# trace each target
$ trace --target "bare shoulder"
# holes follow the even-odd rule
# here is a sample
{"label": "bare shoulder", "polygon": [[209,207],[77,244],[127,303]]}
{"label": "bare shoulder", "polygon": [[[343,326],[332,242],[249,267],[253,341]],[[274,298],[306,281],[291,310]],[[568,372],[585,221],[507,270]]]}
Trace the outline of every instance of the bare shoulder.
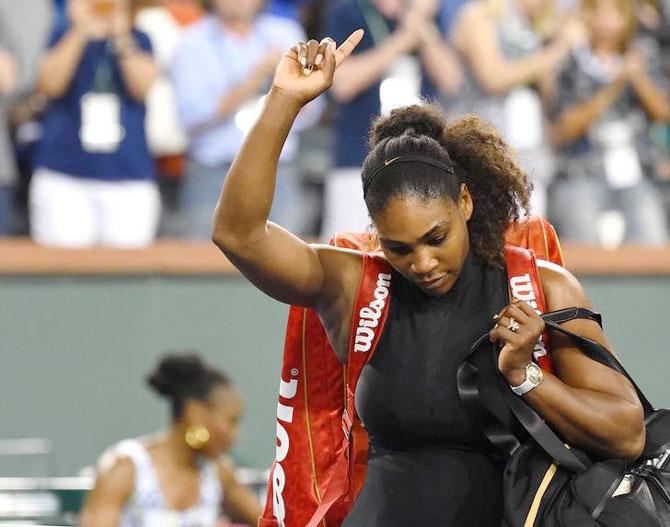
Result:
{"label": "bare shoulder", "polygon": [[[589,309],[594,309],[582,286],[575,276],[563,267],[538,259],[538,268],[543,291],[546,299],[547,311],[553,311],[573,307],[581,307]],[[613,353],[613,348],[598,323],[592,320],[576,319],[563,324],[564,327],[572,332],[596,341]],[[567,337],[552,330],[552,354],[559,364],[562,356],[568,357],[572,362],[585,360],[581,353],[573,353],[567,354],[561,353],[561,349],[574,348],[574,342]]]}
{"label": "bare shoulder", "polygon": [[591,303],[586,294],[582,286],[575,276],[566,269],[553,263],[538,259],[537,262],[540,279],[547,303],[547,309],[551,311],[571,307],[579,307],[592,308]]}
{"label": "bare shoulder", "polygon": [[488,2],[484,0],[475,0],[464,4],[457,14],[456,19],[452,27],[450,38],[455,45],[463,52],[467,52],[472,44],[477,42],[477,38],[484,32],[488,33],[492,31],[494,18],[492,10]]}
{"label": "bare shoulder", "polygon": [[459,9],[453,29],[455,31],[466,30],[478,26],[480,23],[490,21],[492,16],[491,8],[485,0],[475,0],[466,3]]}
{"label": "bare shoulder", "polygon": [[135,477],[135,468],[133,462],[126,456],[112,449],[102,455],[99,461],[95,483],[94,487],[87,496],[81,512],[80,525],[84,527],[106,527],[118,524],[119,518],[124,505],[133,493]]}
{"label": "bare shoulder", "polygon": [[459,14],[457,16],[457,21],[461,23],[469,24],[477,22],[487,18],[490,16],[490,9],[487,2],[483,0],[476,0],[467,3],[459,10]]}
{"label": "bare shoulder", "polygon": [[114,493],[130,495],[134,487],[135,475],[135,466],[131,459],[125,454],[111,450],[103,454],[98,462],[96,482],[96,487],[102,486],[109,491],[114,491]]}

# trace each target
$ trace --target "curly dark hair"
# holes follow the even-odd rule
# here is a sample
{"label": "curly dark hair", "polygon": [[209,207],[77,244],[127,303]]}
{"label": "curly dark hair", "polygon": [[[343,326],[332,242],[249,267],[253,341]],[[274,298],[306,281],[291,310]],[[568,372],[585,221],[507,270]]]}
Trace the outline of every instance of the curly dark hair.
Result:
{"label": "curly dark hair", "polygon": [[156,392],[170,401],[173,420],[180,419],[185,403],[190,400],[206,401],[216,386],[231,387],[231,381],[223,372],[208,365],[194,352],[169,353],[161,357],[155,367],[146,377],[147,384]]}
{"label": "curly dark hair", "polygon": [[[371,217],[385,208],[390,198],[398,195],[417,197],[424,200],[446,197],[457,200],[460,184],[464,182],[472,195],[474,210],[467,227],[473,253],[489,264],[499,267],[503,265],[504,236],[510,224],[529,211],[529,198],[532,186],[518,164],[510,147],[505,143],[496,129],[475,115],[467,115],[447,123],[439,106],[426,104],[409,106],[393,110],[390,115],[378,117],[373,124],[369,139],[370,151],[364,163],[362,173],[365,201]],[[448,171],[420,162],[392,164],[382,170],[388,160],[407,155],[419,155],[428,157],[447,167]]]}

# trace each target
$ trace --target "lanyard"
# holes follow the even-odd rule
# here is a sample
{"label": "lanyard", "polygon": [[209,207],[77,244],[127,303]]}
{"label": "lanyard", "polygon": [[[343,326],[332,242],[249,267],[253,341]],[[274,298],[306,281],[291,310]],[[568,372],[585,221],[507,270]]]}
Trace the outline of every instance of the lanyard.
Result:
{"label": "lanyard", "polygon": [[378,10],[372,5],[371,0],[356,0],[361,10],[367,26],[375,46],[378,45],[387,38],[391,31],[388,23]]}

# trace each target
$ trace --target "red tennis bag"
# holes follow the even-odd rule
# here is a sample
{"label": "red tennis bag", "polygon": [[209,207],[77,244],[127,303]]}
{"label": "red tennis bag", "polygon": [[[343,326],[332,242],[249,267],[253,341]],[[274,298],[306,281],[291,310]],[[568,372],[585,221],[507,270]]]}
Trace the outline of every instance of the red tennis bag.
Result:
{"label": "red tennis bag", "polygon": [[[338,235],[330,242],[335,246],[360,250],[363,254],[363,269],[352,318],[347,365],[343,365],[334,354],[316,311],[292,305],[289,312],[277,410],[275,461],[271,467],[265,510],[258,527],[338,527],[350,510],[363,484],[366,468],[368,445],[367,435],[355,412],[354,399],[355,387],[362,369],[374,352],[384,327],[390,302],[391,268],[369,234]],[[505,255],[510,295],[525,301],[542,313],[545,305],[535,261],[536,257],[562,265],[563,261],[557,236],[552,226],[541,217],[530,217],[514,224],[507,233]],[[537,343],[534,354],[536,360],[543,368],[551,370],[548,337],[546,333]]]}

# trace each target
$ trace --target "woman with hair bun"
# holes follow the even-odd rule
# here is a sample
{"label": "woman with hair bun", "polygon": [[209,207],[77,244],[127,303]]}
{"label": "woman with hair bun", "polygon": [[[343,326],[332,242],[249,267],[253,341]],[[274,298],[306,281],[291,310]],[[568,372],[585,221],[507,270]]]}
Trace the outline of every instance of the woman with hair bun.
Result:
{"label": "woman with hair bun", "polygon": [[236,441],[242,406],[240,395],[224,373],[204,363],[195,353],[164,355],[146,379],[148,386],[170,402],[172,422],[168,431],[150,436],[122,441],[101,456],[95,487],[88,496],[82,512],[81,527],[221,527],[220,518],[222,505],[233,515],[253,527],[261,513],[260,504],[254,494],[236,481],[232,463],[223,456]]}
{"label": "woman with hair bun", "polygon": [[[474,340],[487,330],[500,347],[498,367],[506,379],[567,441],[597,454],[635,459],[641,453],[644,441],[643,411],[634,389],[623,376],[587,358],[567,339],[552,333],[552,357],[556,374],[547,372],[528,387],[533,348],[544,328],[544,322],[526,302],[509,303],[503,249],[505,231],[528,207],[529,183],[499,133],[472,115],[447,124],[438,110],[427,106],[409,106],[378,119],[372,128],[370,150],[362,170],[363,194],[383,252],[393,270],[389,314],[375,354],[363,369],[356,389],[356,408],[371,439],[365,483],[343,526],[409,526],[488,527],[502,523],[501,474],[487,441],[459,402],[455,374]],[[277,300],[317,310],[337,357],[346,363],[356,293],[365,260],[361,252],[328,246],[308,244],[267,220],[274,192],[277,158],[295,118],[303,105],[329,88],[336,69],[351,53],[363,35],[359,29],[337,48],[331,39],[298,44],[282,57],[262,112],[228,174],[214,215],[213,240],[251,282]],[[546,263],[537,263],[548,310],[591,305],[576,279],[565,269]],[[611,348],[598,323],[575,319],[565,327]]]}

